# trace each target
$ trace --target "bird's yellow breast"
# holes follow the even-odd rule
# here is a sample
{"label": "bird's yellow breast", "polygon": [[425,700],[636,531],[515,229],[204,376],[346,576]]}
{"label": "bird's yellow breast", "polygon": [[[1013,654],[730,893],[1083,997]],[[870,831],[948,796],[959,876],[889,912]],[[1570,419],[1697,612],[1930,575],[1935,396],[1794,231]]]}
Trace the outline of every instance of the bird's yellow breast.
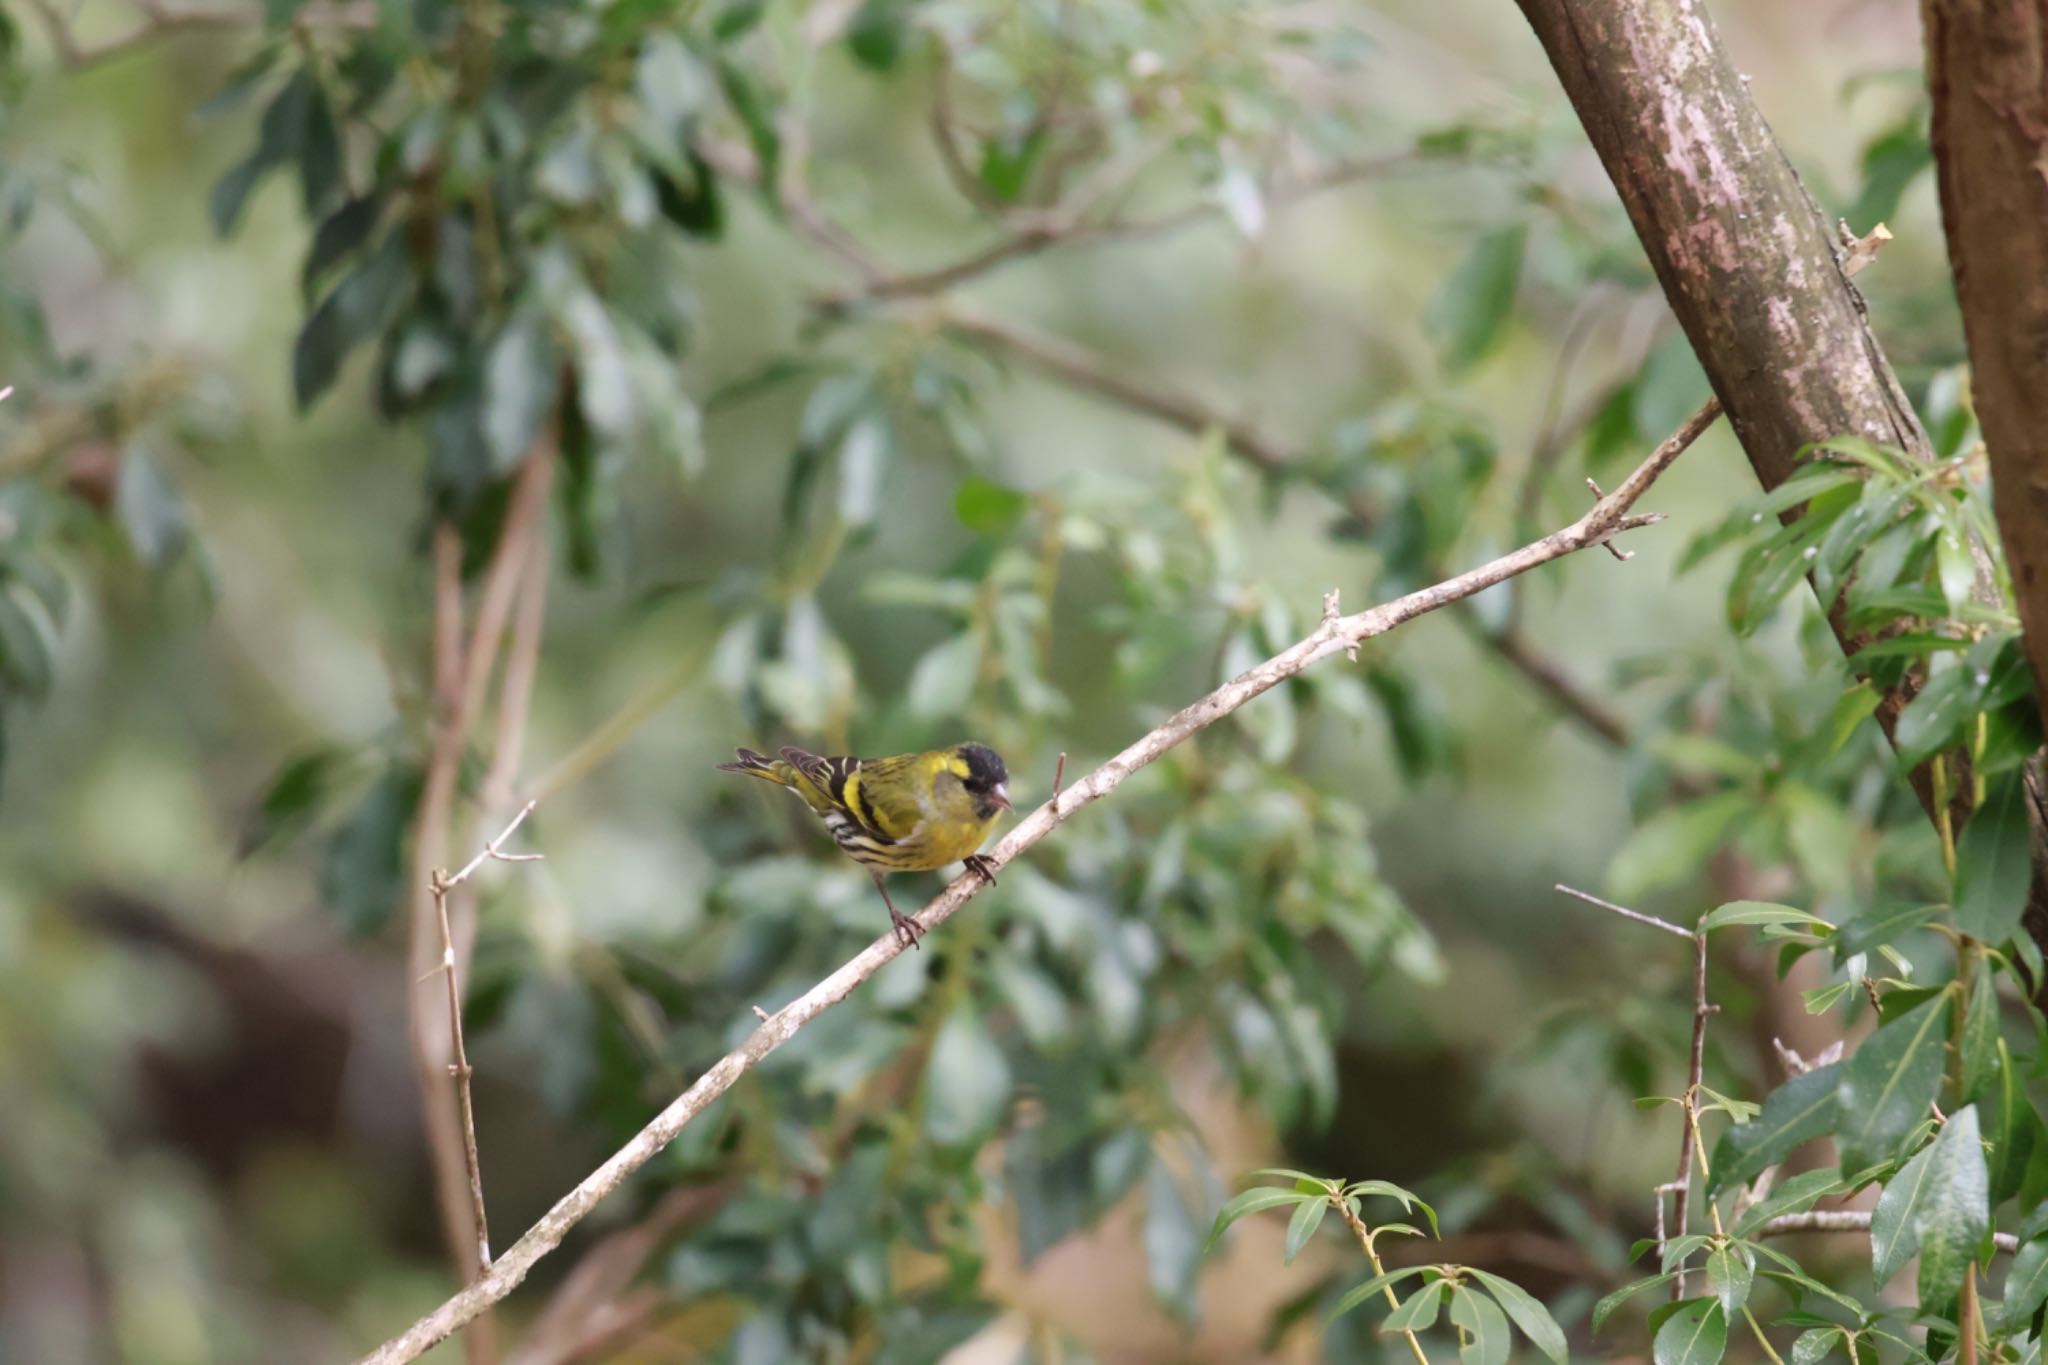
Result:
{"label": "bird's yellow breast", "polygon": [[995,820],[953,819],[928,819],[921,830],[905,846],[917,848],[918,860],[914,865],[917,870],[935,869],[964,859],[977,851],[989,833]]}

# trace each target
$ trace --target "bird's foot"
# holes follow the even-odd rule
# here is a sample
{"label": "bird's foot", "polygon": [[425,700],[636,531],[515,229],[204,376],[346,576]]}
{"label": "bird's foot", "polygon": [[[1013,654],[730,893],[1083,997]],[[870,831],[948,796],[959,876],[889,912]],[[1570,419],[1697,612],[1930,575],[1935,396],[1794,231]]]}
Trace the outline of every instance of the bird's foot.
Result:
{"label": "bird's foot", "polygon": [[898,939],[904,946],[914,949],[920,948],[920,940],[925,931],[913,917],[905,915],[897,911],[891,905],[890,910],[893,931]]}
{"label": "bird's foot", "polygon": [[963,859],[965,866],[982,878],[985,883],[992,885],[997,884],[996,863],[988,855],[974,854]]}

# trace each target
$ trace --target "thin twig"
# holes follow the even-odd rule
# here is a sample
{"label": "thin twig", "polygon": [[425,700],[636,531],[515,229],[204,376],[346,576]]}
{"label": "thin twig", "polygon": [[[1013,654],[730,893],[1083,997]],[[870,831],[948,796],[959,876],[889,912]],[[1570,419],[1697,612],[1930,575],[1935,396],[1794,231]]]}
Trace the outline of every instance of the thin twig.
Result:
{"label": "thin twig", "polygon": [[1626,750],[1632,741],[1628,724],[1604,704],[1591,698],[1564,670],[1563,666],[1536,647],[1512,624],[1502,630],[1489,629],[1473,610],[1455,613],[1481,644],[1501,658],[1588,732],[1614,749]]}
{"label": "thin twig", "polygon": [[[1296,645],[1238,675],[1166,720],[1022,820],[987,856],[996,870],[1024,854],[1079,810],[1109,795],[1130,776],[1250,701],[1323,660],[1515,576],[1662,518],[1630,510],[1665,464],[1661,451],[1611,495],[1570,525],[1463,574],[1352,615],[1326,619]],[[691,1121],[762,1060],[905,951],[902,939],[892,932],[880,937],[815,986],[764,1021],[739,1047],[725,1055],[614,1154],[558,1201],[478,1279],[362,1360],[365,1365],[393,1365],[414,1359],[508,1295],[596,1205],[671,1142]],[[947,921],[986,884],[983,876],[969,871],[956,879],[914,916],[920,930],[930,931]]]}
{"label": "thin twig", "polygon": [[1190,395],[1145,383],[1102,364],[1095,356],[1053,338],[1040,336],[968,310],[948,306],[938,317],[941,325],[956,335],[1000,348],[1071,387],[1089,392],[1143,413],[1196,437],[1214,429],[1220,431],[1229,447],[1267,472],[1280,474],[1295,463],[1288,451],[1259,431],[1210,408]]}
{"label": "thin twig", "polygon": [[[433,677],[436,700],[428,759],[418,799],[413,841],[408,963],[416,984],[407,1001],[410,1042],[441,1222],[459,1282],[469,1283],[486,1270],[477,1260],[477,1200],[469,1184],[474,1167],[472,1122],[465,1122],[466,1086],[451,1096],[450,1068],[459,1064],[456,1033],[442,1017],[446,1004],[425,982],[452,957],[457,973],[465,962],[472,923],[435,888],[437,873],[448,856],[462,756],[487,689],[537,522],[545,516],[555,460],[554,436],[548,431],[530,449],[514,481],[497,546],[485,571],[475,619],[466,646],[462,636],[459,552],[444,532],[435,533]],[[497,1357],[489,1325],[481,1323],[464,1342],[471,1365],[485,1365]],[[459,1023],[460,984],[451,971]]]}
{"label": "thin twig", "polygon": [[[1813,1210],[1776,1216],[1764,1223],[1757,1233],[1760,1238],[1809,1233],[1869,1233],[1874,1215],[1870,1210]],[[2018,1250],[2019,1242],[2013,1234],[2000,1232],[1993,1235],[1996,1250],[2010,1254]]]}
{"label": "thin twig", "polygon": [[[1715,1011],[1707,997],[1707,931],[1687,930],[1667,921],[1613,903],[1558,883],[1554,889],[1633,921],[1691,940],[1695,948],[1694,1009],[1687,1084],[1680,1099],[1683,1115],[1677,1171],[1673,1181],[1656,1187],[1656,1239],[1661,1253],[1669,1238],[1687,1235],[1694,1155],[1701,1146],[1698,1099],[1703,1079],[1704,1048],[1707,1019]],[[1673,1279],[1673,1300],[1683,1298],[1687,1272],[1681,1263]],[[1667,1192],[1673,1196],[1673,1227],[1666,1228],[1663,1199]],[[1672,443],[1666,441],[1636,473],[1654,465]],[[1687,425],[1703,430],[1707,414],[1704,408]]]}
{"label": "thin twig", "polygon": [[[1673,1182],[1675,1235],[1682,1238],[1687,1234],[1694,1153],[1702,1145],[1699,1130],[1699,1094],[1703,1079],[1704,1046],[1707,1020],[1712,1010],[1707,998],[1708,932],[1701,928],[1691,934],[1695,947],[1695,996],[1688,1079],[1682,1099],[1683,1123],[1680,1140],[1681,1147],[1677,1172]],[[1687,1273],[1682,1260],[1673,1281],[1673,1300],[1683,1299]]]}
{"label": "thin twig", "polygon": [[[1332,1194],[1329,1201],[1352,1231],[1369,1261],[1375,1277],[1385,1275],[1385,1267],[1375,1247],[1373,1235],[1358,1212],[1340,1195]],[[1403,1329],[1402,1333],[1418,1365],[1431,1365],[1413,1329]],[[1401,1302],[1389,1284],[1383,1290],[1391,1308],[1398,1308]]]}
{"label": "thin twig", "polygon": [[[1175,210],[1149,217],[1088,219],[1081,210],[1069,208],[1014,215],[1018,223],[1007,235],[951,263],[921,271],[877,274],[858,286],[820,296],[815,304],[826,312],[841,312],[865,303],[934,295],[1007,265],[1057,247],[1158,237],[1225,214],[1220,199],[1204,198]],[[1395,171],[1429,164],[1430,158],[1406,152],[1340,162],[1311,175],[1269,186],[1262,197],[1270,211],[1327,190]]]}
{"label": "thin twig", "polygon": [[1052,789],[1051,799],[1056,802],[1059,797],[1063,787],[1064,771],[1067,759],[1067,753],[1063,750],[1058,757]]}
{"label": "thin twig", "polygon": [[454,1059],[448,1068],[457,1085],[467,1178],[474,1223],[477,1259],[480,1269],[487,1271],[492,1262],[474,1121],[471,1082],[472,1068],[468,1062],[461,1020],[462,1004],[453,936],[447,906],[448,894],[468,879],[485,860],[493,859],[510,862],[539,860],[543,854],[505,854],[500,846],[533,811],[535,803],[529,801],[498,836],[489,842],[461,870],[452,876],[438,869],[433,872],[430,883],[442,940],[441,971],[445,980],[449,1023]]}
{"label": "thin twig", "polygon": [[1555,890],[1642,924],[1688,939],[1694,938],[1693,932],[1659,918],[1623,907],[1598,897],[1562,884],[1555,884]]}

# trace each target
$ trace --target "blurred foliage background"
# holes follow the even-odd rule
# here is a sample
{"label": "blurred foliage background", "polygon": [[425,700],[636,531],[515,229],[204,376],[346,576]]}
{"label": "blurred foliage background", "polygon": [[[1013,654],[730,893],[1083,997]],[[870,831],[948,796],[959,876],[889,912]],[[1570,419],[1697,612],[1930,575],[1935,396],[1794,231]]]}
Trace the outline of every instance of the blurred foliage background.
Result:
{"label": "blurred foliage background", "polygon": [[[876,898],[797,813],[711,771],[736,742],[884,753],[974,736],[1006,755],[1022,805],[1228,675],[1298,638],[1332,585],[1356,609],[1560,526],[1707,395],[1618,208],[1519,16],[1501,4],[965,3],[272,4],[198,25],[100,0],[6,6],[0,403],[0,1355],[25,1361],[335,1360],[382,1340],[450,1288],[407,1044],[406,843],[430,742],[431,525],[459,527],[473,572],[489,557],[516,471],[551,448],[550,587],[521,788],[548,794],[519,840],[547,861],[485,870],[468,994],[484,1181],[501,1245],[752,1025],[880,932]],[[1755,492],[1739,450],[1717,430],[1654,490],[1629,563],[1583,554],[1313,671],[1128,783],[742,1084],[500,1314],[515,1359],[1137,1360],[1374,1359],[1387,1343],[1320,1310],[1360,1276],[1336,1227],[1283,1267],[1280,1228],[1248,1221],[1205,1261],[1202,1233],[1254,1165],[1401,1181],[1434,1201],[1453,1252],[1547,1296],[1582,1349],[1590,1302],[1620,1281],[1677,1143],[1670,1113],[1630,1103],[1683,1085],[1689,955],[1550,890],[1560,880],[1680,915],[1745,895],[1847,911],[1939,857],[1873,729],[1787,779],[1781,754],[1828,715],[1847,677],[1809,599],[1731,620],[1732,556],[1679,557]],[[1715,6],[1754,92],[1825,210],[1899,235],[1865,283],[1879,331],[1924,411],[1961,447],[1957,330],[1928,180],[1912,6]],[[1735,1094],[1771,1088],[1773,1035],[1812,1055],[1840,1033],[1755,951],[1727,948],[1710,1069]],[[633,1332],[551,1355],[515,1351],[582,1249],[649,1216],[660,1231]],[[466,840],[490,746],[481,738],[458,803]],[[711,1192],[662,1225],[671,1190]]]}

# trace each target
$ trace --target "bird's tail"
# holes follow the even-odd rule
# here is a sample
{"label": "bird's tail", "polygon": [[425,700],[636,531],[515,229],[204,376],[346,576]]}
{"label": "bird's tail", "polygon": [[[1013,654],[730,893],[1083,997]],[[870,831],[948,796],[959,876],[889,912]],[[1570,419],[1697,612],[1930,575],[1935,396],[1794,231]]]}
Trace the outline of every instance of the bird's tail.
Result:
{"label": "bird's tail", "polygon": [[718,770],[740,773],[761,778],[785,787],[793,787],[795,774],[789,763],[771,759],[765,755],[751,749],[742,747],[736,750],[736,761],[717,765]]}

